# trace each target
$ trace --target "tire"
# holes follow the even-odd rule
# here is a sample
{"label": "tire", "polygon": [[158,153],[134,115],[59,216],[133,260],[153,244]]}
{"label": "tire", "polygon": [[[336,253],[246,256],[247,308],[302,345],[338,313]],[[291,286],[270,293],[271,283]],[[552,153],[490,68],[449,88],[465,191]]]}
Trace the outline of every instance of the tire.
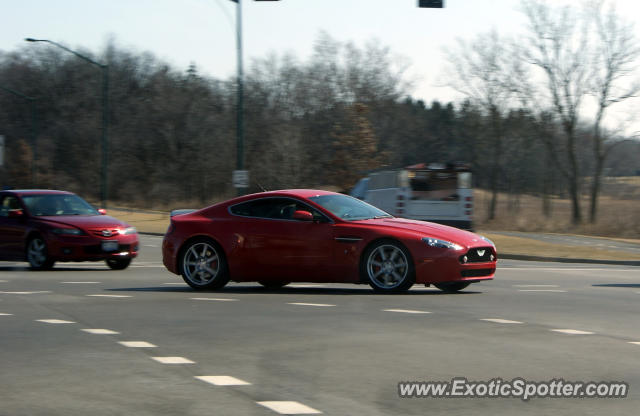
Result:
{"label": "tire", "polygon": [[367,249],[361,261],[361,274],[363,277],[376,292],[388,293],[393,292],[400,292],[408,290],[415,283],[415,272],[411,255],[405,247],[398,242],[390,240],[387,240],[376,243]]}
{"label": "tire", "polygon": [[49,257],[46,243],[43,238],[39,236],[35,236],[28,241],[26,251],[26,258],[30,265],[32,270],[50,270],[56,262]]}
{"label": "tire", "polygon": [[279,289],[289,284],[291,282],[275,281],[258,281],[258,283],[264,287],[266,289],[274,290],[275,289]]}
{"label": "tire", "polygon": [[226,260],[222,251],[216,243],[209,239],[197,239],[190,242],[181,250],[180,259],[180,264],[181,274],[186,283],[193,288],[197,290],[214,289],[212,290],[220,289],[228,283],[229,277]]}
{"label": "tire", "polygon": [[471,284],[472,283],[466,282],[449,282],[445,283],[440,283],[434,284],[435,287],[445,292],[450,293],[454,293],[458,292],[462,290]]}
{"label": "tire", "polygon": [[119,259],[109,259],[105,260],[106,263],[109,268],[113,270],[123,270],[127,268],[130,264],[131,262],[131,258],[121,258]]}

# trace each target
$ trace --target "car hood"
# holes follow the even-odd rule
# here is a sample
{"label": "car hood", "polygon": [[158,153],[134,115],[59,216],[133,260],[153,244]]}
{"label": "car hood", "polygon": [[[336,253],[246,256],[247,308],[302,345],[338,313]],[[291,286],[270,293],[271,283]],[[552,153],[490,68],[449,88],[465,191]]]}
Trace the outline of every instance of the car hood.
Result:
{"label": "car hood", "polygon": [[53,224],[67,225],[84,229],[101,228],[120,228],[129,226],[128,224],[110,216],[102,215],[92,215],[88,216],[80,215],[71,215],[69,216],[46,216],[36,217],[40,220],[43,220]]}
{"label": "car hood", "polygon": [[490,246],[491,244],[481,238],[478,234],[452,227],[430,222],[397,218],[383,218],[381,219],[374,219],[361,221],[361,223],[382,227],[410,231],[428,237],[445,240],[470,247],[485,246]]}

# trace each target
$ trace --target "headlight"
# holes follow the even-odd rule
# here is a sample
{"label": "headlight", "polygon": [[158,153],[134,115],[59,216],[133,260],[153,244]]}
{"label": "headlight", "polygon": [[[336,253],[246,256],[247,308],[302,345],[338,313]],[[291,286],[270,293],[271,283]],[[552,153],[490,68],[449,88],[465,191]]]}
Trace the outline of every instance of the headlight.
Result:
{"label": "headlight", "polygon": [[137,229],[134,227],[127,227],[129,228],[122,229],[120,232],[121,235],[128,235],[135,234],[137,233]]}
{"label": "headlight", "polygon": [[439,248],[443,248],[457,250],[461,250],[464,248],[463,247],[457,244],[448,241],[425,237],[426,238],[422,238],[422,242],[423,241],[429,245],[429,246]]}
{"label": "headlight", "polygon": [[480,236],[483,240],[489,243],[493,246],[495,247],[495,246],[494,242],[487,238],[488,237]]}
{"label": "headlight", "polygon": [[74,228],[57,228],[51,230],[52,233],[58,235],[83,235],[85,234],[82,230]]}

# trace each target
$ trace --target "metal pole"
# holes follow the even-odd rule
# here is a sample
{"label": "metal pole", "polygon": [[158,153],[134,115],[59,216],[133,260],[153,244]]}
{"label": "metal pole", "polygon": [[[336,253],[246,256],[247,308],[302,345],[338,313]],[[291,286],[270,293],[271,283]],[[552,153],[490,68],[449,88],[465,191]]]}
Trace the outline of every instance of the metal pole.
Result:
{"label": "metal pole", "polygon": [[[237,16],[236,20],[237,38],[237,120],[237,157],[236,170],[244,170],[244,137],[243,114],[243,74],[242,39],[242,11],[241,0],[237,0]],[[238,195],[243,195],[245,189],[241,188],[238,188]]]}

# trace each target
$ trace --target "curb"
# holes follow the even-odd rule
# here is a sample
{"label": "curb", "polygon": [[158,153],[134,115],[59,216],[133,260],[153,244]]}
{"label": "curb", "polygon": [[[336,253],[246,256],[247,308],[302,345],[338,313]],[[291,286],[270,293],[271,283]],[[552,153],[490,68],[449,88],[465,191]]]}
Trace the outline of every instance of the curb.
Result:
{"label": "curb", "polygon": [[498,259],[504,259],[528,261],[553,262],[568,263],[602,264],[609,265],[639,266],[640,266],[640,261],[624,260],[608,260],[586,259],[565,258],[547,257],[525,255],[509,254],[502,254],[498,253]]}

